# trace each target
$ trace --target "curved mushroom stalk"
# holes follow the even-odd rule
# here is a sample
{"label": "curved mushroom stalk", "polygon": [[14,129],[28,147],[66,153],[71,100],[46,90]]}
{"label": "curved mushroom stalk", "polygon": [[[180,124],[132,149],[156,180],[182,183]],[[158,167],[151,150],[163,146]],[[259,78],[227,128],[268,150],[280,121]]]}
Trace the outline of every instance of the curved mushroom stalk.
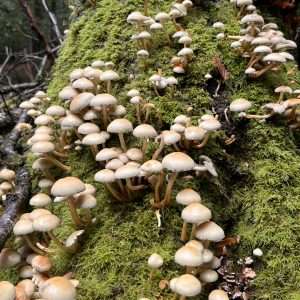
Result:
{"label": "curved mushroom stalk", "polygon": [[156,160],[159,156],[163,150],[165,145],[162,135],[160,138],[160,144],[158,148],[154,153],[152,157],[152,160]]}
{"label": "curved mushroom stalk", "polygon": [[146,186],[144,185],[136,185],[138,186],[133,185],[130,178],[126,178],[126,185],[128,189],[132,191],[136,191],[141,190],[146,188]]}
{"label": "curved mushroom stalk", "polygon": [[24,235],[23,237],[29,248],[34,252],[40,255],[45,255],[46,253],[46,252],[37,247],[33,242],[30,236],[28,235]]}
{"label": "curved mushroom stalk", "polygon": [[64,245],[55,235],[52,231],[49,231],[48,234],[51,239],[59,248],[65,252],[69,253],[73,253],[72,249],[69,248]]}
{"label": "curved mushroom stalk", "polygon": [[124,198],[125,199],[113,186],[109,183],[104,183],[104,184],[107,189],[112,195],[115,199],[121,202],[124,202]]}
{"label": "curved mushroom stalk", "polygon": [[66,172],[70,172],[71,171],[71,167],[65,165],[59,161],[55,158],[51,156],[48,154],[49,155],[45,155],[45,159],[46,159],[54,165],[61,169],[62,170]]}
{"label": "curved mushroom stalk", "polygon": [[77,212],[73,197],[68,197],[67,201],[68,205],[71,215],[73,221],[76,226],[77,227],[81,227],[82,225],[81,219],[80,218]]}
{"label": "curved mushroom stalk", "polygon": [[124,152],[128,151],[127,150],[126,141],[125,143],[124,134],[122,133],[118,133],[118,135],[121,147]]}
{"label": "curved mushroom stalk", "polygon": [[277,64],[274,64],[272,63],[268,65],[267,66],[260,70],[255,72],[256,73],[251,74],[250,77],[255,79],[261,76],[267,72],[268,71],[277,66]]}
{"label": "curved mushroom stalk", "polygon": [[208,131],[205,135],[204,139],[203,140],[200,144],[195,145],[194,148],[199,149],[203,148],[208,142],[210,134],[209,133]]}

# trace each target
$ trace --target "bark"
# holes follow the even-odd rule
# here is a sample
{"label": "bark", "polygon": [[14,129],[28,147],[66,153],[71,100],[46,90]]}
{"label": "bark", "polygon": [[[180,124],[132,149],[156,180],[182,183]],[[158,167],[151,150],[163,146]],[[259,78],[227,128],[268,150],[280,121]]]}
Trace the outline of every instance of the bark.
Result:
{"label": "bark", "polygon": [[4,213],[0,216],[0,250],[3,248],[13,229],[16,220],[18,215],[24,206],[26,202],[30,195],[30,176],[28,171],[26,167],[22,167],[18,169],[16,177],[16,189],[15,193],[11,193],[7,195],[5,203],[5,209]]}

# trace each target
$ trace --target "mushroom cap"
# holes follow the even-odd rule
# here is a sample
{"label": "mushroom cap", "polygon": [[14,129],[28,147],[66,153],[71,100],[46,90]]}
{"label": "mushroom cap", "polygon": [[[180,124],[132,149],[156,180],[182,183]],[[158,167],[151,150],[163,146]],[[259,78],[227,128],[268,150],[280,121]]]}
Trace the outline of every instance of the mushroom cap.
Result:
{"label": "mushroom cap", "polygon": [[259,257],[263,256],[263,251],[259,248],[257,248],[253,250],[253,255]]}
{"label": "mushroom cap", "polygon": [[64,116],[65,114],[65,109],[61,106],[57,105],[53,105],[49,107],[48,107],[46,111],[46,114],[50,116]]}
{"label": "mushroom cap", "polygon": [[257,46],[253,51],[254,53],[259,54],[264,53],[262,54],[267,54],[272,53],[272,49],[270,47],[262,45],[263,46]]}
{"label": "mushroom cap", "polygon": [[78,133],[85,135],[93,133],[97,133],[100,132],[100,128],[96,124],[89,122],[85,122],[87,123],[82,123],[78,128]]}
{"label": "mushroom cap", "polygon": [[158,30],[163,29],[163,25],[160,23],[156,22],[150,25],[150,30]]}
{"label": "mushroom cap", "polygon": [[133,131],[133,127],[131,122],[129,120],[125,119],[115,119],[108,125],[107,130],[108,132],[113,133],[126,133],[131,132]]}
{"label": "mushroom cap", "polygon": [[70,129],[79,127],[83,122],[79,117],[75,115],[70,113],[65,117],[61,119],[61,124],[60,122],[61,128],[66,129]]}
{"label": "mushroom cap", "polygon": [[255,13],[253,13],[251,14],[246,15],[241,19],[240,23],[243,24],[256,23],[263,24],[264,22],[264,21],[263,17]]}
{"label": "mushroom cap", "polygon": [[76,296],[76,292],[75,288],[71,282],[67,278],[63,277],[53,277],[44,282],[40,288],[39,291],[43,299],[48,300],[75,300]]}
{"label": "mushroom cap", "polygon": [[147,50],[142,49],[138,51],[137,54],[138,57],[143,58],[149,57],[150,54],[149,53]]}
{"label": "mushroom cap", "polygon": [[46,178],[41,178],[43,179],[39,180],[38,184],[39,188],[43,189],[44,188],[48,188],[52,186],[54,182],[53,181]]}
{"label": "mushroom cap", "polygon": [[23,109],[31,109],[35,108],[35,106],[32,102],[28,101],[24,101],[20,103],[19,107]]}
{"label": "mushroom cap", "polygon": [[201,284],[199,280],[194,276],[190,274],[186,274],[177,278],[177,280],[175,282],[175,292],[183,296],[189,297],[193,297],[197,295],[201,292]]}
{"label": "mushroom cap", "polygon": [[35,285],[31,280],[27,279],[20,281],[16,286],[16,295],[17,299],[24,299],[23,297],[31,299],[35,290]]}
{"label": "mushroom cap", "polygon": [[82,144],[87,145],[93,145],[104,144],[107,140],[107,135],[102,132],[97,132],[95,133],[91,133],[86,135],[82,140]]}
{"label": "mushroom cap", "polygon": [[225,237],[224,231],[223,230],[220,226],[215,223],[211,221],[202,224],[197,228],[195,236],[199,239],[202,240],[207,240],[215,242],[218,242],[224,239]]}
{"label": "mushroom cap", "polygon": [[52,268],[52,264],[50,260],[47,256],[37,255],[32,259],[32,260],[31,264],[33,268],[37,271],[42,273],[47,272]]}
{"label": "mushroom cap", "polygon": [[51,152],[55,150],[55,145],[53,143],[46,141],[39,141],[41,142],[37,142],[32,145],[31,150],[34,153],[43,154]]}
{"label": "mushroom cap", "polygon": [[212,261],[214,257],[213,252],[208,249],[204,249],[202,255],[203,253],[203,261],[204,263],[208,263]]}
{"label": "mushroom cap", "polygon": [[133,161],[142,161],[143,159],[143,153],[140,149],[136,148],[132,148],[128,150],[127,150],[126,154],[129,159]]}
{"label": "mushroom cap", "polygon": [[133,135],[138,138],[153,138],[157,136],[157,133],[153,126],[152,126],[148,124],[140,124],[142,125],[138,125],[133,131]]}
{"label": "mushroom cap", "polygon": [[204,271],[200,274],[200,278],[201,282],[210,283],[212,283],[218,280],[218,273],[216,271],[212,270],[206,270]]}
{"label": "mushroom cap", "polygon": [[193,54],[193,50],[191,48],[185,47],[181,49],[177,54],[179,56],[188,56]]}
{"label": "mushroom cap", "polygon": [[78,240],[82,235],[84,232],[84,230],[79,230],[74,232],[66,239],[65,244],[66,247],[71,247],[75,245],[78,241]]}
{"label": "mushroom cap", "polygon": [[160,173],[162,171],[163,167],[162,168],[162,163],[156,160],[148,160],[141,166],[141,170],[147,173]]}
{"label": "mushroom cap", "polygon": [[52,117],[45,114],[41,114],[43,115],[39,115],[36,119],[35,117],[34,124],[37,125],[48,125],[55,122],[55,121]]}
{"label": "mushroom cap", "polygon": [[16,251],[12,249],[8,248],[3,248],[0,252],[0,267],[1,269],[5,268],[9,268],[14,267],[21,262],[22,259],[20,254]]}
{"label": "mushroom cap", "polygon": [[0,281],[1,299],[2,300],[15,300],[16,294],[16,290],[14,285],[7,281]]}
{"label": "mushroom cap", "polygon": [[212,211],[203,205],[197,202],[190,204],[183,209],[181,215],[182,218],[185,222],[199,225],[210,220],[212,216],[211,212]]}
{"label": "mushroom cap", "polygon": [[140,94],[140,92],[136,89],[132,89],[128,91],[127,96],[131,98],[134,97],[141,95]]}
{"label": "mushroom cap", "polygon": [[85,190],[85,186],[84,184],[79,178],[75,177],[65,177],[56,181],[53,185],[51,189],[51,193],[53,196],[66,197],[79,193]]}
{"label": "mushroom cap", "polygon": [[224,23],[220,22],[215,22],[212,27],[216,29],[224,29],[225,27]]}
{"label": "mushroom cap", "polygon": [[185,138],[188,140],[198,141],[203,140],[207,132],[203,128],[195,126],[190,126],[186,128],[184,134]]}
{"label": "mushroom cap", "polygon": [[71,102],[69,107],[71,112],[74,113],[78,113],[84,109],[85,108],[89,106],[91,101],[94,96],[94,94],[88,92],[84,92],[75,96]]}
{"label": "mushroom cap", "polygon": [[115,81],[120,79],[119,75],[114,71],[112,70],[106,70],[108,71],[104,71],[100,76],[100,80],[103,81]]}
{"label": "mushroom cap", "polygon": [[236,0],[236,5],[239,7],[253,4],[253,0]]}
{"label": "mushroom cap", "polygon": [[100,68],[105,67],[105,65],[104,61],[100,60],[97,60],[95,61],[90,65],[94,68]]}
{"label": "mushroom cap", "polygon": [[103,183],[110,183],[115,181],[116,179],[114,171],[107,169],[102,169],[96,173],[94,177],[95,181]]}
{"label": "mushroom cap", "polygon": [[59,92],[58,97],[62,100],[70,100],[77,96],[78,94],[78,92],[71,86],[67,86],[65,87]]}
{"label": "mushroom cap", "polygon": [[286,86],[280,86],[275,89],[275,93],[285,93],[292,94],[293,92],[293,91],[290,87]]}
{"label": "mushroom cap", "polygon": [[6,168],[2,168],[4,169],[1,169],[0,174],[0,179],[6,180],[7,181],[11,181],[15,179],[15,175],[16,176],[14,171]]}
{"label": "mushroom cap", "polygon": [[35,133],[30,139],[31,143],[33,144],[37,142],[46,141],[50,141],[54,139],[53,136],[49,135],[50,134],[40,133],[35,134],[37,133]]}
{"label": "mushroom cap", "polygon": [[93,195],[89,194],[82,194],[84,195],[80,195],[76,200],[76,205],[81,208],[86,209],[88,209],[95,208],[97,204],[97,200]]}
{"label": "mushroom cap", "polygon": [[199,252],[202,252],[204,250],[204,246],[203,245],[200,241],[195,240],[191,240],[185,244],[186,247],[190,247],[195,249]]}
{"label": "mushroom cap", "polygon": [[[269,38],[261,36],[255,38],[251,41],[251,45],[255,45],[260,46],[260,45],[265,46],[270,45],[272,44]],[[272,48],[271,50],[270,54],[272,52]],[[271,48],[269,47],[268,47],[269,49]]]}
{"label": "mushroom cap", "polygon": [[86,121],[95,120],[100,118],[100,115],[98,111],[92,109],[88,110],[83,116],[83,119]]}
{"label": "mushroom cap", "polygon": [[216,119],[212,116],[208,117],[210,118],[204,119],[200,118],[203,120],[199,123],[199,127],[203,128],[204,130],[211,131],[215,131],[221,128],[221,123]]}
{"label": "mushroom cap", "polygon": [[182,247],[176,251],[175,256],[175,262],[178,264],[182,266],[195,267],[200,266],[203,262],[202,255],[202,251],[200,251],[194,247],[186,246],[184,246]]}
{"label": "mushroom cap", "polygon": [[111,114],[116,117],[121,117],[125,115],[127,111],[126,112],[126,108],[122,105],[117,105],[115,108],[115,109]]}
{"label": "mushroom cap", "polygon": [[157,253],[153,253],[148,259],[148,264],[150,268],[156,269],[160,268],[163,264],[163,262],[164,262],[162,257],[158,254]]}
{"label": "mushroom cap", "polygon": [[118,169],[123,166],[124,166],[124,164],[120,159],[116,158],[111,160],[105,165],[106,170],[107,169],[114,170],[114,171]]}
{"label": "mushroom cap", "polygon": [[165,156],[162,161],[163,168],[167,169],[167,170],[175,172],[179,172],[188,171],[193,169],[195,165],[195,163],[191,157],[190,157],[186,154],[182,152],[174,152]]}
{"label": "mushroom cap", "polygon": [[26,266],[21,267],[19,273],[20,278],[32,278],[33,274],[33,270],[32,266],[28,265],[24,265]]}
{"label": "mushroom cap", "polygon": [[163,23],[169,20],[170,20],[170,18],[169,14],[168,14],[164,12],[160,12],[155,15],[155,20],[160,22]]}
{"label": "mushroom cap", "polygon": [[117,179],[125,179],[139,176],[140,172],[140,169],[136,166],[127,164],[123,166],[116,170],[115,175]]}
{"label": "mushroom cap", "polygon": [[178,133],[172,130],[166,130],[161,133],[161,137],[166,145],[172,145],[176,143],[181,140],[181,135]]}
{"label": "mushroom cap", "polygon": [[137,11],[130,13],[127,18],[127,22],[131,24],[145,22],[143,21],[147,20],[147,17],[142,14],[141,12]]}
{"label": "mushroom cap", "polygon": [[31,206],[40,207],[44,207],[50,204],[51,203],[51,199],[47,194],[43,193],[38,193],[30,199],[30,204]]}
{"label": "mushroom cap", "polygon": [[40,126],[35,129],[35,134],[47,134],[51,135],[53,132],[52,128],[51,128],[47,126]]}
{"label": "mushroom cap", "polygon": [[31,220],[21,219],[14,225],[13,231],[16,236],[23,235],[31,234],[34,230],[33,228],[33,224]]}
{"label": "mushroom cap", "polygon": [[56,216],[52,214],[45,214],[33,220],[33,227],[35,231],[42,232],[46,232],[51,231],[58,227],[60,223],[60,219]]}
{"label": "mushroom cap", "polygon": [[83,90],[93,90],[94,88],[95,87],[93,82],[86,78],[80,78],[76,80],[72,83],[72,87],[76,89]]}
{"label": "mushroom cap", "polygon": [[224,291],[219,289],[215,289],[217,290],[213,290],[210,294],[209,293],[208,300],[229,300],[228,294]]}
{"label": "mushroom cap", "polygon": [[172,131],[174,131],[178,133],[184,133],[184,132],[186,128],[186,127],[178,123],[176,123],[174,124],[170,127],[171,132]]}
{"label": "mushroom cap", "polygon": [[118,101],[117,100],[114,96],[113,96],[109,94],[106,93],[102,94],[98,94],[91,99],[90,105],[93,107],[101,106],[116,105]]}
{"label": "mushroom cap", "polygon": [[280,54],[278,53],[272,53],[267,55],[263,58],[264,63],[265,62],[271,62],[280,63],[284,63],[286,62],[286,58]]}
{"label": "mushroom cap", "polygon": [[[24,217],[25,215],[26,219],[28,219],[32,221],[37,218],[44,215],[48,215],[52,213],[49,210],[41,208],[36,208],[38,209],[34,209],[31,213],[27,214],[23,214],[21,217],[22,220]],[[27,218],[28,217],[30,218]]]}
{"label": "mushroom cap", "polygon": [[105,148],[101,150],[100,150],[96,156],[96,161],[101,161],[110,160],[114,158],[117,158],[120,153],[121,153],[121,149],[114,147],[110,148]]}
{"label": "mushroom cap", "polygon": [[243,112],[251,108],[252,104],[250,101],[240,98],[242,99],[237,99],[231,102],[230,105],[230,111],[235,112]]}
{"label": "mushroom cap", "polygon": [[176,198],[176,202],[183,205],[188,205],[192,203],[201,202],[201,198],[200,194],[193,190],[194,189],[187,188],[182,190],[177,194]]}

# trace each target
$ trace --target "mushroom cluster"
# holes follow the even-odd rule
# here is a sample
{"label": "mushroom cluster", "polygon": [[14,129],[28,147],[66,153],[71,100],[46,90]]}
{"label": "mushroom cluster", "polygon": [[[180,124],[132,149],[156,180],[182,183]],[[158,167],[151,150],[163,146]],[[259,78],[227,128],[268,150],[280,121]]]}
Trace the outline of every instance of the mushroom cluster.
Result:
{"label": "mushroom cluster", "polygon": [[8,168],[4,168],[0,170],[0,183],[1,181],[0,188],[0,196],[3,202],[4,202],[6,198],[6,194],[12,192],[14,189],[15,183],[14,183],[16,175],[14,171]]}
{"label": "mushroom cluster", "polygon": [[[176,202],[180,205],[184,206],[181,216],[184,221],[181,234],[181,241],[186,244],[177,250],[174,257],[175,263],[184,268],[185,268],[185,274],[171,279],[168,284],[169,288],[177,295],[179,295],[181,300],[199,295],[203,287],[208,284],[218,281],[218,274],[216,270],[221,266],[221,262],[219,258],[214,255],[211,243],[217,243],[222,241],[225,237],[223,229],[211,220],[212,214],[211,210],[201,203],[202,199],[199,193],[192,189],[187,188],[180,191],[176,197]],[[157,253],[153,253],[148,260],[148,264],[151,269],[150,280],[153,276],[154,272],[163,266],[164,259]],[[214,290],[209,294],[209,299],[214,300],[228,300],[229,298],[227,293],[221,290]],[[188,224],[192,224],[192,228],[189,237],[187,234]]]}
{"label": "mushroom cluster", "polygon": [[228,37],[236,40],[230,46],[241,55],[249,60],[245,73],[251,78],[258,78],[270,70],[272,71],[276,71],[286,62],[294,60],[294,57],[286,51],[297,48],[297,46],[294,41],[286,39],[283,34],[278,28],[277,24],[273,23],[265,23],[263,17],[257,12],[252,0],[233,0],[232,3],[237,6],[240,10],[241,21],[240,21],[242,28],[239,36]]}

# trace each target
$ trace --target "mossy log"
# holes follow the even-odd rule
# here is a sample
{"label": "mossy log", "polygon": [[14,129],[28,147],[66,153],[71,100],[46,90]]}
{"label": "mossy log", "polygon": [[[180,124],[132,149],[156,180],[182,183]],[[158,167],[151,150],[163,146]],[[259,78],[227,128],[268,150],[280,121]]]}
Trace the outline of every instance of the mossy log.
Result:
{"label": "mossy log", "polygon": [[[213,209],[214,220],[224,227],[228,235],[237,234],[241,236],[241,242],[235,255],[242,257],[251,255],[253,248],[260,247],[265,253],[256,269],[257,275],[253,285],[255,300],[300,300],[300,244],[299,216],[300,208],[300,158],[296,144],[284,122],[259,123],[254,121],[243,125],[234,144],[227,146],[221,133],[212,138],[205,148],[194,155],[205,154],[212,158],[218,170],[219,178],[212,181],[207,179],[177,182],[174,193],[183,187],[194,187],[201,192],[204,204]],[[224,22],[228,33],[235,36],[239,31],[239,22],[234,9],[227,0],[222,0],[201,6],[201,1],[182,22],[193,38],[194,58],[186,75],[179,77],[179,83],[173,96],[169,90],[159,98],[149,85],[148,78],[160,67],[166,75],[172,75],[169,63],[171,57],[176,54],[179,46],[169,47],[164,34],[153,39],[147,66],[140,65],[136,59],[136,45],[129,39],[135,30],[125,21],[130,12],[143,9],[143,1],[133,0],[126,1],[108,0],[98,0],[95,9],[87,10],[84,15],[73,24],[58,58],[48,92],[54,103],[59,101],[57,96],[60,89],[68,84],[68,75],[74,68],[88,66],[93,60],[100,59],[114,62],[121,77],[120,81],[113,85],[113,92],[121,104],[128,103],[126,93],[131,88],[137,88],[143,91],[143,95],[158,107],[166,128],[175,116],[192,108],[192,115],[199,116],[212,108],[214,102],[207,90],[204,75],[214,69],[212,61],[215,56],[219,56],[230,73],[230,79],[226,85],[226,96],[228,101],[242,97],[254,102],[253,111],[257,111],[261,105],[275,98],[273,91],[276,86],[286,84],[294,86],[300,79],[300,75],[295,66],[289,65],[287,70],[268,75],[257,81],[248,80],[243,74],[247,63],[230,49],[230,41],[215,39],[216,33],[211,24],[216,21]],[[142,296],[152,299],[161,296],[165,299],[172,299],[172,295],[157,287],[161,278],[169,279],[181,272],[173,262],[173,255],[180,245],[179,237],[181,224],[179,207],[173,206],[162,213],[162,228],[157,228],[156,219],[149,205],[150,195],[141,196],[139,201],[122,206],[112,203],[101,185],[97,185],[99,207],[95,213],[99,222],[86,232],[85,240],[79,253],[70,258],[58,253],[53,259],[56,274],[71,270],[80,282],[79,300],[96,299],[118,299],[135,300]],[[97,169],[90,154],[86,153],[72,153],[68,163],[72,166],[73,174],[94,185],[93,176]],[[165,268],[150,281],[146,260],[152,252],[159,252],[165,258]],[[72,231],[70,217],[64,206],[56,206],[56,212],[64,221],[64,225],[57,234],[64,238]],[[149,2],[149,14],[169,10],[171,0]],[[168,28],[169,35],[175,31],[171,24]]]}

